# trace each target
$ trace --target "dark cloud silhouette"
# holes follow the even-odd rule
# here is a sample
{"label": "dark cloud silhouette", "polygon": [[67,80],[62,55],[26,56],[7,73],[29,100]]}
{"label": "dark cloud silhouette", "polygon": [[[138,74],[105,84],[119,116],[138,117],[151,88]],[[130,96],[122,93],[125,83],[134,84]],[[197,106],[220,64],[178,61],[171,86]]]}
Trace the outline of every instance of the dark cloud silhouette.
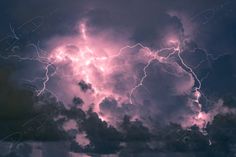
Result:
{"label": "dark cloud silhouette", "polygon": [[84,103],[82,99],[78,97],[74,97],[73,99],[73,103],[77,105],[82,105]]}
{"label": "dark cloud silhouette", "polygon": [[14,83],[9,80],[11,74],[10,70],[12,69],[7,68],[3,69],[3,67],[0,72],[0,84],[1,88],[0,91],[0,103],[2,104],[1,107],[0,115],[1,119],[16,119],[19,117],[25,116],[26,117],[30,114],[32,105],[31,107],[30,105],[33,103],[32,96],[32,92],[22,89],[15,87]]}
{"label": "dark cloud silhouette", "polygon": [[[41,116],[41,118],[31,117],[34,119],[29,118],[24,120],[24,128],[19,127],[15,124],[13,126],[19,129],[18,132],[20,132],[21,138],[12,136],[7,140],[16,141],[17,149],[13,149],[9,155],[26,153],[26,157],[32,150],[28,146],[23,149],[18,143],[19,141],[32,140],[43,141],[54,140],[69,139],[71,151],[76,152],[114,153],[119,151],[120,156],[124,156],[127,154],[132,154],[139,153],[136,154],[160,152],[183,152],[185,156],[189,152],[195,152],[196,155],[203,156],[209,155],[214,156],[218,155],[223,156],[227,154],[231,156],[234,152],[235,137],[234,139],[235,125],[235,114],[217,115],[211,124],[208,124],[207,129],[208,134],[206,137],[202,134],[197,126],[193,126],[190,130],[186,130],[177,124],[171,124],[159,127],[159,130],[151,133],[148,128],[144,126],[142,122],[137,120],[131,120],[129,116],[125,116],[120,124],[118,129],[108,125],[106,122],[101,120],[97,114],[90,109],[86,112],[74,106],[69,109],[66,109],[63,104],[58,103],[50,94],[33,100],[35,104],[34,108],[34,112]],[[66,131],[62,129],[62,125],[69,119],[74,119],[78,126],[78,130],[74,130]],[[75,135],[82,132],[84,132],[90,143],[84,147],[79,145],[75,138]],[[7,127],[1,124],[1,135],[3,135],[2,130]],[[52,113],[47,118],[45,123],[44,119],[48,113]],[[57,131],[60,136],[54,136]],[[210,138],[212,145],[208,144]],[[41,123],[44,123],[41,127]]]}
{"label": "dark cloud silhouette", "polygon": [[78,84],[80,87],[82,91],[86,92],[87,90],[91,90],[92,89],[92,85],[89,83],[84,82],[86,81],[81,80]]}

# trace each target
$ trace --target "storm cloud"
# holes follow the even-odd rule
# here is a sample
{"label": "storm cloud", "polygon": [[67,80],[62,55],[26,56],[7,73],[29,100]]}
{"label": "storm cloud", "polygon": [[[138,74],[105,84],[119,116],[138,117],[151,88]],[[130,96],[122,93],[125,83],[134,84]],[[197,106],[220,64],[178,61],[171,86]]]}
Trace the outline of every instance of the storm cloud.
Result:
{"label": "storm cloud", "polygon": [[55,149],[49,145],[45,145],[45,150],[24,142],[29,140],[38,142],[45,141],[52,141],[60,143],[60,147],[64,147],[69,150],[63,152],[65,157],[68,151],[79,153],[116,154],[122,156],[147,154],[151,156],[157,152],[184,152],[178,156],[232,156],[235,152],[235,101],[236,87],[235,42],[236,38],[235,25],[235,4],[234,0],[200,1],[173,1],[147,0],[113,1],[55,0],[43,1],[29,0],[22,2],[12,0],[5,2],[0,2],[0,16],[1,20],[0,39],[0,112],[1,129],[0,133],[1,141],[16,143],[10,152],[3,151],[3,156],[29,156],[35,149],[44,150],[44,156],[53,155],[46,147]]}

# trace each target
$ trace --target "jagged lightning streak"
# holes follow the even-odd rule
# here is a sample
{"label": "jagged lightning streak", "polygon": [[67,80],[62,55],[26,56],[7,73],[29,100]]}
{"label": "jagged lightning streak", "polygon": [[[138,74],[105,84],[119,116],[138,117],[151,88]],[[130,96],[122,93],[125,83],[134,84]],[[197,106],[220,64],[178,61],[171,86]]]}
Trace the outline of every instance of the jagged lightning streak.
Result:
{"label": "jagged lightning streak", "polygon": [[[204,129],[206,126],[206,122],[203,117],[204,112],[202,112],[202,106],[200,102],[201,95],[202,97],[201,90],[202,82],[205,78],[201,80],[199,78],[192,68],[188,65],[185,62],[181,55],[182,50],[181,52],[180,42],[177,40],[172,40],[168,42],[170,42],[174,45],[175,45],[174,47],[166,48],[164,48],[156,52],[155,51],[156,55],[153,55],[153,56],[147,63],[144,67],[143,70],[143,75],[138,83],[135,87],[131,89],[130,94],[130,98],[129,100],[132,105],[133,103],[133,97],[134,93],[139,87],[143,86],[144,81],[148,76],[147,70],[150,66],[153,61],[156,60],[161,62],[166,61],[172,56],[175,55],[178,57],[181,63],[183,68],[189,72],[194,78],[197,81],[197,85],[193,88],[194,101],[196,104],[198,108],[198,110],[196,114],[196,117],[194,117],[195,120],[200,121],[204,123],[203,126],[200,126],[201,131],[205,134]],[[172,52],[170,53],[165,57],[159,55],[160,51],[161,52],[166,50],[172,50]],[[140,45],[142,46],[141,43]]]}
{"label": "jagged lightning streak", "polygon": [[[192,75],[197,82],[197,87],[196,85],[193,89],[194,99],[194,101],[198,107],[198,110],[196,114],[198,114],[194,118],[197,122],[200,121],[200,123],[203,123],[199,125],[201,125],[202,126],[197,125],[200,127],[200,131],[205,135],[207,135],[207,132],[205,130],[207,123],[203,116],[205,112],[202,111],[202,103],[201,105],[200,100],[202,93],[201,95],[202,80],[206,79],[205,78],[201,80],[199,79],[197,75],[191,67],[184,62],[184,60],[181,55],[181,51],[179,47],[179,50],[177,54],[178,57],[183,67],[187,69]],[[178,42],[178,48],[180,44]]]}
{"label": "jagged lightning streak", "polygon": [[149,66],[150,66],[151,62],[155,60],[155,57],[154,59],[150,59],[146,65],[145,66],[143,70],[143,74],[144,74],[139,83],[133,88],[131,90],[129,93],[129,98],[130,96],[129,100],[130,104],[133,104],[132,98],[133,96],[133,92],[134,94],[135,90],[138,90],[136,89],[144,85],[143,84],[143,83],[146,77],[148,76],[147,71],[146,71]]}
{"label": "jagged lightning streak", "polygon": [[54,66],[53,62],[50,62],[47,57],[44,57],[40,55],[39,49],[40,49],[38,45],[32,44],[27,45],[29,46],[33,46],[31,47],[35,48],[37,56],[37,59],[34,60],[36,60],[40,62],[40,63],[44,63],[45,65],[44,71],[45,71],[44,77],[37,77],[32,80],[25,80],[32,83],[38,80],[40,80],[44,83],[42,83],[42,88],[36,90],[37,96],[39,96],[44,92],[47,90],[47,91],[51,91],[50,90],[46,88],[48,87],[46,85],[50,78],[51,77],[55,75],[57,71],[57,68],[54,68],[54,70],[50,75],[49,72],[49,68],[53,66]]}
{"label": "jagged lightning streak", "polygon": [[[179,51],[179,46],[177,47],[171,47],[163,48],[155,52],[151,52],[149,48],[146,47],[139,43],[138,44],[141,48],[145,48],[151,56],[151,60],[150,58],[145,66],[144,65],[143,71],[143,75],[140,80],[138,84],[133,88],[131,90],[129,93],[129,98],[130,96],[129,100],[130,104],[133,104],[133,102],[132,98],[134,93],[139,87],[143,86],[143,83],[145,79],[148,75],[146,70],[147,70],[153,61],[156,60],[162,62],[166,60],[176,53],[177,52]],[[173,51],[170,53],[165,57],[159,55],[159,53],[163,52],[164,51]],[[131,48],[133,47],[128,47]]]}
{"label": "jagged lightning streak", "polygon": [[[46,87],[47,82],[48,82],[50,77],[56,74],[56,67],[54,70],[50,75],[49,72],[49,68],[52,66],[54,66],[52,62],[49,61],[47,57],[41,56],[39,50],[39,46],[38,46],[34,44],[30,44],[26,46],[31,46],[35,48],[37,57],[25,57],[18,55],[14,54],[8,55],[0,55],[0,58],[4,60],[16,59],[18,61],[33,61],[38,62],[45,66],[44,69],[45,73],[44,77],[37,77],[32,80],[25,80],[25,81],[33,83],[35,80],[39,80],[43,81],[42,88],[36,90],[37,96],[40,96],[45,90],[49,90]],[[29,35],[26,33],[32,33],[34,32],[41,27],[43,23],[44,17],[40,16],[37,16],[27,21],[16,28],[16,29],[11,26],[13,25],[9,24],[9,26],[11,31],[11,35],[8,35],[1,39],[0,38],[0,43],[2,42],[6,42],[8,46],[4,51],[10,49],[8,48],[12,48],[13,52],[14,52],[16,42],[20,40],[22,36]],[[30,29],[26,31],[28,32],[21,33],[22,30],[26,28],[30,27]]]}
{"label": "jagged lightning streak", "polygon": [[37,91],[37,96],[41,95],[46,89],[46,85],[49,80],[49,73],[48,75],[49,71],[49,67],[54,64],[50,63],[46,65],[45,70],[45,78],[43,82],[43,86],[42,89],[38,90]]}
{"label": "jagged lightning streak", "polygon": [[46,86],[47,82],[49,81],[50,77],[56,74],[56,67],[54,70],[50,75],[49,73],[49,69],[51,66],[55,66],[53,64],[53,62],[50,62],[47,57],[41,56],[39,52],[38,47],[34,44],[30,44],[27,46],[31,46],[35,48],[36,50],[37,57],[25,57],[18,55],[14,55],[16,54],[6,56],[0,55],[0,58],[6,60],[13,59],[17,59],[19,61],[33,61],[38,62],[45,66],[44,69],[45,72],[44,77],[37,77],[32,80],[25,80],[32,83],[37,80],[39,80],[43,81],[41,89],[37,89],[36,91],[36,95],[39,96],[44,92],[47,90],[48,91],[47,87]]}

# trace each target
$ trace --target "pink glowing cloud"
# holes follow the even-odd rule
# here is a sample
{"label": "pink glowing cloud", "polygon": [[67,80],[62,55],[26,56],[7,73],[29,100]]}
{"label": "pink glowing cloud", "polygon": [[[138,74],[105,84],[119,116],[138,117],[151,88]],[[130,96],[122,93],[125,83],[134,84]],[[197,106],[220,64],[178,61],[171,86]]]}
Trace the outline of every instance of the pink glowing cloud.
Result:
{"label": "pink glowing cloud", "polygon": [[[180,42],[177,36],[173,35],[167,35],[166,40],[166,47],[158,50],[153,50],[144,46],[140,43],[134,44],[128,40],[129,36],[121,36],[111,31],[103,32],[92,34],[85,22],[81,22],[78,27],[80,36],[57,37],[48,42],[53,47],[48,57],[50,61],[57,67],[57,84],[50,88],[60,99],[67,103],[71,103],[72,97],[79,96],[84,101],[83,110],[88,110],[91,106],[94,111],[98,113],[101,119],[115,125],[117,121],[121,120],[125,114],[131,115],[131,118],[141,120],[148,124],[153,123],[148,121],[147,114],[150,114],[151,119],[155,119],[163,114],[164,108],[171,108],[171,104],[175,103],[181,99],[182,103],[176,113],[162,116],[168,121],[172,121],[180,123],[186,126],[190,126],[196,124],[202,127],[202,123],[199,123],[199,120],[189,120],[192,119],[205,119],[206,117],[201,110],[201,105],[199,101],[201,96],[200,89],[201,83],[190,67],[186,65],[180,54],[181,52]],[[110,97],[117,102],[116,111],[108,111],[104,112],[99,105],[104,99]],[[82,80],[92,85],[92,89],[86,92],[79,89],[78,82]],[[129,104],[132,109],[128,111],[125,110],[122,104]],[[149,103],[143,111],[143,102],[149,99]],[[195,79],[199,85],[195,88]],[[181,64],[176,61],[180,60]]]}

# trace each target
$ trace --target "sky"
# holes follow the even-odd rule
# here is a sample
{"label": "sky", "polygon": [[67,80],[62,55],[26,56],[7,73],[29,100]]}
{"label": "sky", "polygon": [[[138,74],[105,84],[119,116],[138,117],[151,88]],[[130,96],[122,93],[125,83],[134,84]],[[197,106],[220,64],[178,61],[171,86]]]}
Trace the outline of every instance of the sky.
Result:
{"label": "sky", "polygon": [[[0,3],[0,99],[1,108],[0,113],[0,144],[1,156],[40,156],[44,157],[53,156],[57,153],[61,156],[107,156],[108,154],[116,156],[174,156],[236,156],[236,138],[234,134],[236,127],[236,52],[236,30],[235,10],[236,5],[233,0],[200,1],[140,0],[122,0],[118,1],[110,0],[92,1],[78,0],[53,0],[45,1],[27,0],[23,2],[12,0]],[[63,153],[53,148],[57,145],[65,149]]]}

